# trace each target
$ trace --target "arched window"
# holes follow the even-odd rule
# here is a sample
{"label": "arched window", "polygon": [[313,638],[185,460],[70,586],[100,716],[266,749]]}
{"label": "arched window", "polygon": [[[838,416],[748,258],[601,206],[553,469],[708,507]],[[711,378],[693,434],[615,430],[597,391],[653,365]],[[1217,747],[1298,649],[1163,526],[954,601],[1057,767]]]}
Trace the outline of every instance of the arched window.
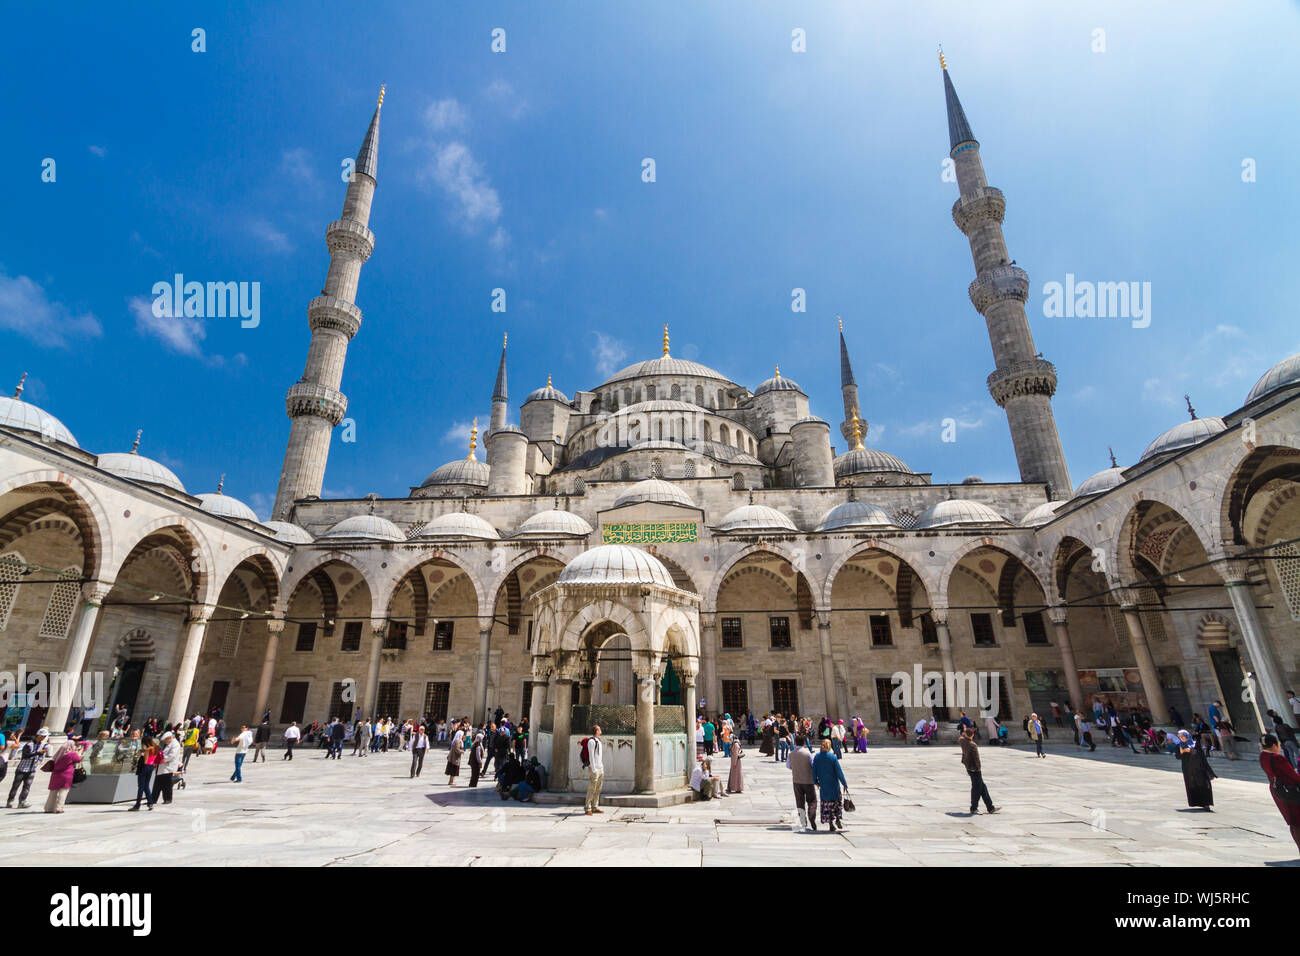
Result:
{"label": "arched window", "polygon": [[624,403],[629,405],[633,403],[633,390],[629,387],[624,389]]}
{"label": "arched window", "polygon": [[681,400],[681,388],[680,384],[673,384],[671,387],[671,391],[670,395],[672,400]]}
{"label": "arched window", "polygon": [[732,480],[732,486],[733,490],[741,491],[746,490],[744,476],[740,473],[734,473]]}
{"label": "arched window", "polygon": [[684,474],[686,478],[691,479],[696,477],[696,465],[694,461],[686,461],[684,468]]}
{"label": "arched window", "polygon": [[717,390],[717,405],[716,407],[720,409],[724,407],[724,394],[722,389]]}
{"label": "arched window", "polygon": [[695,404],[699,406],[704,406],[704,391],[702,385],[697,385],[695,388]]}
{"label": "arched window", "polygon": [[728,427],[725,425],[721,425],[719,431],[719,439],[722,444],[726,445],[730,445],[730,433]]}
{"label": "arched window", "polygon": [[662,419],[656,420],[656,440],[663,440],[663,423]]}
{"label": "arched window", "polygon": [[39,637],[62,640],[66,638],[75,613],[81,592],[80,569],[74,566],[63,569],[58,576],[67,579],[54,584],[39,633]]}
{"label": "arched window", "polygon": [[706,441],[712,441],[712,433],[711,424],[706,420],[703,424],[703,439]]}
{"label": "arched window", "polygon": [[661,458],[654,458],[651,463],[651,478],[663,478],[664,476],[663,463]]}
{"label": "arched window", "polygon": [[620,472],[621,474],[621,480],[626,481],[630,480],[631,474],[630,464],[626,462],[621,464]]}
{"label": "arched window", "polygon": [[592,414],[596,414],[600,413],[602,401],[601,396],[596,396],[593,401],[589,411]]}
{"label": "arched window", "polygon": [[646,398],[648,402],[656,399],[656,385],[651,384],[646,387]]}
{"label": "arched window", "polygon": [[22,576],[22,569],[26,562],[22,555],[14,550],[0,556],[0,631],[4,631],[8,624],[9,617],[17,597],[18,587],[17,583]]}
{"label": "arched window", "polygon": [[748,439],[749,450],[749,454],[754,455],[755,453],[755,444],[752,437]]}

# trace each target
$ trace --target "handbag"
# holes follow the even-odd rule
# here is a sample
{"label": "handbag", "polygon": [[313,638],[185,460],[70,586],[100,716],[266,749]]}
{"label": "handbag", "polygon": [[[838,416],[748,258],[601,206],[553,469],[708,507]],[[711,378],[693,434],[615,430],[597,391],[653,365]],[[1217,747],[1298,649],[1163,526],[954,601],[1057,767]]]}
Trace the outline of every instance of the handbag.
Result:
{"label": "handbag", "polygon": [[846,788],[843,792],[842,809],[846,812],[854,812],[856,809],[855,805]]}
{"label": "handbag", "polygon": [[1272,787],[1273,792],[1285,802],[1291,804],[1300,804],[1300,786],[1283,784],[1275,781]]}
{"label": "handbag", "polygon": [[74,769],[72,777],[72,785],[76,785],[85,781],[87,777],[87,772],[81,767],[79,766]]}
{"label": "handbag", "polygon": [[46,761],[47,762],[40,767],[41,772],[52,772],[54,768],[54,761],[51,759]]}

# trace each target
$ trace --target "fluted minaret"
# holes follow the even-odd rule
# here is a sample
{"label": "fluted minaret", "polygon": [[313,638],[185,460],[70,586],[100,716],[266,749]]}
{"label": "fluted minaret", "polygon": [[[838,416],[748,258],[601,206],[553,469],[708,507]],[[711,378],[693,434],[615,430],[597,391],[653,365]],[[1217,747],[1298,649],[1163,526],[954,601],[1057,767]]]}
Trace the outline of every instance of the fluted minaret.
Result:
{"label": "fluted minaret", "polygon": [[867,423],[862,419],[857,387],[844,337],[842,320],[837,316],[839,331],[841,386],[844,412],[844,419],[840,426],[840,431],[849,447],[853,448],[854,436],[853,422],[855,418],[861,423],[860,430],[864,431]]}
{"label": "fluted minaret", "polygon": [[343,420],[348,401],[339,389],[349,342],[359,329],[363,313],[354,303],[361,268],[374,250],[374,236],[367,227],[376,182],[379,127],[384,91],[382,86],[377,104],[355,162],[340,219],[330,224],[325,232],[331,260],[322,294],[309,302],[308,314],[311,339],[304,376],[287,391],[286,406],[292,425],[272,516],[273,520],[288,520],[295,500],[320,496],[333,428]]}
{"label": "fluted minaret", "polygon": [[508,400],[506,356],[506,347],[508,336],[503,336],[503,346],[498,370],[492,395],[490,423],[488,431],[489,435],[507,424]]}
{"label": "fluted minaret", "polygon": [[997,369],[987,379],[990,394],[1007,415],[1022,481],[1047,483],[1051,500],[1068,499],[1073,491],[1050,402],[1057,385],[1055,367],[1036,352],[1025,309],[1029,288],[1028,275],[1009,259],[1001,226],[1005,211],[1003,192],[987,185],[978,147],[949,75],[944,58],[940,52],[950,137],[950,155],[954,162],[960,193],[952,213],[956,225],[968,237],[977,277],[969,286],[970,300],[985,319]]}

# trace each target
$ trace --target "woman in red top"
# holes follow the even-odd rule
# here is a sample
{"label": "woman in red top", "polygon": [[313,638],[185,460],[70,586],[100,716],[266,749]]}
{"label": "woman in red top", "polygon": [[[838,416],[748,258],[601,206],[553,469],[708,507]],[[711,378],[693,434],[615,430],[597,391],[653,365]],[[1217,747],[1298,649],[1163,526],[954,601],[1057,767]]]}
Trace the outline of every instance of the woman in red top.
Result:
{"label": "woman in red top", "polygon": [[1292,789],[1300,798],[1300,776],[1292,766],[1282,751],[1277,737],[1272,734],[1264,734],[1261,741],[1260,763],[1270,782],[1270,791],[1274,801],[1287,824],[1298,849],[1300,849],[1300,802],[1291,802],[1278,793],[1277,787],[1282,786]]}

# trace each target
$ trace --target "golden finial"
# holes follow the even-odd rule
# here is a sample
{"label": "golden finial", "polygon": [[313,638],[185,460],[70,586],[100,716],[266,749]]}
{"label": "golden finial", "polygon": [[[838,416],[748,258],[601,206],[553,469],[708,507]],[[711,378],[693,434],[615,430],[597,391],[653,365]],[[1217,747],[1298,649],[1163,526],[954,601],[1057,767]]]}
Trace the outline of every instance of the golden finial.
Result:
{"label": "golden finial", "polygon": [[138,447],[140,443],[142,433],[142,429],[139,429],[136,434],[131,451],[131,454],[138,454]]}
{"label": "golden finial", "polygon": [[216,492],[218,495],[222,494],[222,491],[224,483],[225,474],[223,473],[220,477]]}
{"label": "golden finial", "polygon": [[385,84],[381,84],[381,88],[378,97],[377,103],[377,107],[381,107],[384,99],[386,86]]}
{"label": "golden finial", "polygon": [[24,384],[28,373],[24,372],[21,376],[13,396],[14,399],[19,399],[24,389]]}
{"label": "golden finial", "polygon": [[548,388],[552,387],[552,380],[551,375],[549,372],[548,374],[546,386]]}
{"label": "golden finial", "polygon": [[669,337],[668,326],[666,323],[663,327],[663,356],[669,356]]}
{"label": "golden finial", "polygon": [[947,69],[946,60],[944,55],[941,44],[938,49],[938,53],[941,66],[941,69],[945,70]]}
{"label": "golden finial", "polygon": [[855,445],[853,450],[863,450],[864,448],[859,418],[855,410],[852,416],[853,433]]}
{"label": "golden finial", "polygon": [[1197,416],[1194,408],[1191,403],[1189,394],[1185,394],[1185,399],[1191,420],[1196,420]]}
{"label": "golden finial", "polygon": [[1117,463],[1116,458],[1113,451],[1113,447],[1108,446],[1108,450],[1112,467],[1118,467]]}
{"label": "golden finial", "polygon": [[507,345],[508,341],[508,332],[503,334],[503,349],[505,349]]}
{"label": "golden finial", "polygon": [[780,375],[779,364],[775,366],[775,378],[779,379]]}
{"label": "golden finial", "polygon": [[466,460],[477,460],[475,452],[477,441],[477,417],[474,417],[473,422],[469,447],[469,452]]}
{"label": "golden finial", "polygon": [[837,322],[839,331],[842,335],[843,329],[843,324],[842,319],[837,313]]}

